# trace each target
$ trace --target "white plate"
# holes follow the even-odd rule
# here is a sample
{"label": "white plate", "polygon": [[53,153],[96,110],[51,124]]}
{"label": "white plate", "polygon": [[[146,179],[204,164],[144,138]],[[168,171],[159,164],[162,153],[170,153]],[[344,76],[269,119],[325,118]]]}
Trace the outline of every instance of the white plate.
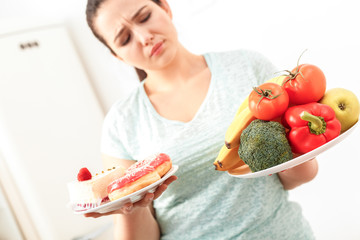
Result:
{"label": "white plate", "polygon": [[87,210],[79,211],[72,211],[76,214],[82,214],[94,212],[101,213],[105,213],[113,211],[120,208],[127,203],[130,202],[134,203],[140,200],[144,197],[146,193],[153,193],[157,188],[160,185],[167,179],[171,176],[178,170],[178,166],[177,165],[173,165],[171,169],[159,180],[152,184],[133,193],[118,199],[114,201],[105,203],[97,207],[92,208]]}
{"label": "white plate", "polygon": [[355,127],[360,123],[358,121],[356,124],[346,131],[334,139],[315,149],[311,151],[290,160],[284,163],[275,166],[270,168],[255,172],[248,171],[243,174],[239,175],[232,174],[228,173],[230,176],[238,178],[252,178],[265,176],[277,173],[285,170],[289,168],[294,167],[300,164],[310,160],[314,158],[323,152],[334,146],[340,142],[347,137],[350,133],[354,131]]}

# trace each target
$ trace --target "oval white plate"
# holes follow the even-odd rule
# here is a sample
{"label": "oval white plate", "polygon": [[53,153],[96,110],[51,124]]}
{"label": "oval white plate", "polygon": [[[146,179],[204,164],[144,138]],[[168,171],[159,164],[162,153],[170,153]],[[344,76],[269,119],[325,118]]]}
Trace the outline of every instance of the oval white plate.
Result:
{"label": "oval white plate", "polygon": [[129,202],[133,203],[138,201],[142,199],[146,193],[153,192],[156,190],[159,185],[160,185],[167,179],[171,176],[178,170],[178,166],[177,165],[173,165],[172,167],[161,179],[146,187],[133,193],[123,197],[111,202],[108,202],[97,207],[92,208],[87,210],[79,211],[72,211],[76,214],[82,214],[94,212],[101,213],[105,213],[113,211],[120,208],[125,204]]}
{"label": "oval white plate", "polygon": [[289,168],[294,167],[300,164],[310,160],[314,158],[323,152],[334,146],[340,142],[347,137],[350,133],[354,131],[355,127],[360,123],[358,122],[349,129],[334,139],[315,149],[309,152],[292,159],[284,163],[275,166],[270,168],[255,172],[249,172],[242,174],[237,175],[228,173],[230,176],[238,178],[252,178],[265,176],[277,173],[285,170]]}

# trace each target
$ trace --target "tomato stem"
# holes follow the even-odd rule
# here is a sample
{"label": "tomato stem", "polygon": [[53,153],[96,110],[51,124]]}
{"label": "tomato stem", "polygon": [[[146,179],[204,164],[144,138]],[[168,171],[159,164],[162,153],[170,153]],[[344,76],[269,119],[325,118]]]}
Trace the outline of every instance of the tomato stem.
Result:
{"label": "tomato stem", "polygon": [[[300,60],[303,55],[307,50],[306,48],[301,54],[298,59],[296,69],[296,71],[292,72],[288,70],[285,70],[283,71],[288,73],[283,75],[285,76],[289,76],[289,78],[285,81],[282,83],[282,86],[289,81],[295,79],[299,73],[304,79],[305,79],[302,73],[300,72],[299,67]],[[291,82],[290,83],[291,85]]]}
{"label": "tomato stem", "polygon": [[326,123],[323,117],[313,115],[306,111],[304,111],[300,114],[300,118],[303,120],[308,121],[308,125],[310,132],[314,134],[319,135],[324,133],[326,129]]}
{"label": "tomato stem", "polygon": [[262,99],[265,98],[269,99],[271,100],[276,98],[279,97],[282,93],[279,94],[275,96],[272,95],[272,91],[271,89],[267,89],[263,90],[263,89],[257,87],[253,87],[253,89],[257,94],[261,96],[261,97],[258,102],[257,105],[258,106]]}
{"label": "tomato stem", "polygon": [[297,64],[297,68],[299,65],[300,60],[303,55],[307,50],[306,48],[301,54],[298,59]]}

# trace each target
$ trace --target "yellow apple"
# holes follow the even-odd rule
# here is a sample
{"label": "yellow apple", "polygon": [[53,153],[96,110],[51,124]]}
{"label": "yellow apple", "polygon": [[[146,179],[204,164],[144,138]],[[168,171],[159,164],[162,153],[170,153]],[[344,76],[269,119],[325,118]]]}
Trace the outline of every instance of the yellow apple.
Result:
{"label": "yellow apple", "polygon": [[331,107],[335,111],[336,117],[341,123],[341,132],[345,131],[354,125],[358,120],[360,112],[360,104],[358,99],[356,95],[352,91],[342,88],[332,88],[325,92],[324,96],[320,101],[320,103],[325,104]]}

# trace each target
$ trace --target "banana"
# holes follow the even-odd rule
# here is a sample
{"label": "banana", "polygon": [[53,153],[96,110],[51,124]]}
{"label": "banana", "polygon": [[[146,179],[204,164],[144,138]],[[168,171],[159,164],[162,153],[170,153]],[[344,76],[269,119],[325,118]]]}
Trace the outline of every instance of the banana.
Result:
{"label": "banana", "polygon": [[225,134],[225,146],[229,149],[231,149],[239,146],[240,144],[240,136],[242,132],[252,121],[256,119],[253,115],[248,107],[246,107],[243,111],[236,116],[228,128]]}
{"label": "banana", "polygon": [[235,115],[235,117],[241,113],[244,109],[248,107],[249,98],[248,97],[250,96],[247,96],[238,109]]}
{"label": "banana", "polygon": [[228,173],[234,175],[241,175],[249,173],[251,173],[251,170],[248,165],[245,164],[239,167],[235,168],[233,168],[228,170]]}
{"label": "banana", "polygon": [[229,149],[224,145],[223,145],[219,152],[219,153],[216,159],[213,164],[215,166],[215,170],[222,171],[226,171],[235,168],[239,167],[245,164],[240,158],[238,154],[238,148],[235,148]]}
{"label": "banana", "polygon": [[284,75],[279,75],[281,76],[277,76],[272,78],[265,82],[270,82],[280,84],[278,85],[283,85],[284,81],[288,76]]}
{"label": "banana", "polygon": [[[282,76],[277,76],[272,78],[265,82],[271,82],[276,83],[280,85],[282,85],[286,77],[287,76],[280,75]],[[248,96],[247,96],[239,107],[235,115],[236,116],[244,110],[248,105]]]}

